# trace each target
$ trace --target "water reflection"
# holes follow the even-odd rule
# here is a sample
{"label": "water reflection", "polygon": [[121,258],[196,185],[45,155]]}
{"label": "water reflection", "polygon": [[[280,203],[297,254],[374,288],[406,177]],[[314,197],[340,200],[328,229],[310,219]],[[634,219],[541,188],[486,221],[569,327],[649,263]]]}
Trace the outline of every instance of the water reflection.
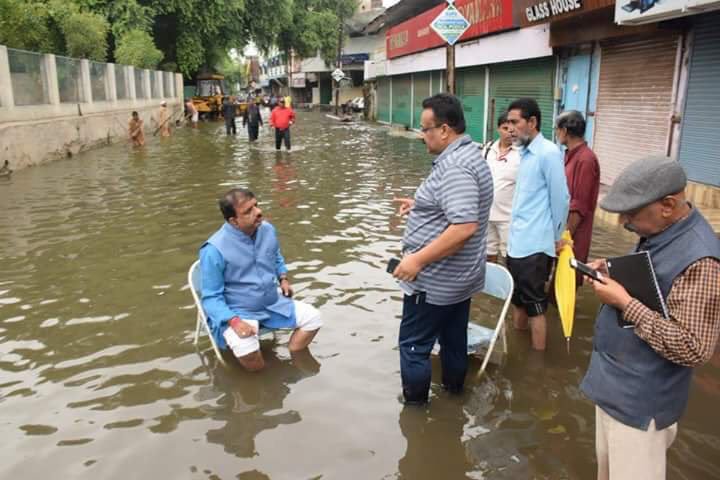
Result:
{"label": "water reflection", "polygon": [[[396,398],[400,392],[399,361],[396,346],[401,307],[400,290],[385,270],[388,258],[398,253],[403,226],[391,198],[412,195],[432,163],[420,143],[393,137],[370,125],[332,125],[321,114],[301,113],[293,135],[298,148],[276,155],[272,136],[264,131],[258,143],[249,148],[246,137],[226,138],[222,124],[203,124],[197,130],[181,129],[166,143],[150,137],[144,150],[115,145],[19,172],[0,185],[0,432],[8,453],[0,464],[0,478],[166,478],[281,479],[312,478],[420,478],[428,472],[439,478],[594,478],[594,409],[577,389],[588,363],[597,301],[584,286],[579,292],[574,336],[568,353],[555,310],[548,314],[548,352],[543,356],[531,356],[527,334],[510,331],[508,358],[478,379],[479,360],[472,360],[465,395],[450,398],[434,386],[431,406],[425,414],[405,412]],[[252,188],[278,231],[297,297],[320,308],[326,321],[311,350],[322,365],[303,366],[286,352],[285,338],[263,344],[269,368],[256,377],[237,368],[219,369],[210,353],[199,358],[193,347],[195,311],[185,280],[199,247],[220,224],[216,198],[235,184]],[[697,371],[687,413],[669,455],[669,478],[720,479],[720,417],[714,413],[720,396],[719,357]],[[619,254],[629,249],[634,238],[621,229],[598,224],[591,257]],[[480,298],[473,301],[472,320],[491,325],[499,305]],[[433,379],[440,379],[436,361]]]}
{"label": "water reflection", "polygon": [[407,442],[406,454],[398,461],[399,478],[405,480],[438,479],[458,479],[469,478],[465,474],[472,466],[463,447],[462,441],[463,427],[466,420],[461,396],[449,396],[441,402],[436,402],[427,408],[408,406],[402,409],[399,416],[400,429]]}
{"label": "water reflection", "polygon": [[292,385],[320,373],[320,364],[308,350],[295,353],[289,358],[281,358],[274,349],[262,348],[266,366],[265,371],[258,373],[249,373],[231,361],[227,367],[217,364],[212,368],[208,366],[207,358],[202,360],[212,384],[213,394],[218,396],[216,406],[212,408],[211,419],[225,423],[221,427],[208,430],[206,436],[208,442],[222,445],[225,452],[241,457],[252,457],[259,454],[255,445],[255,439],[262,431],[302,421],[298,411],[283,408],[285,398],[289,394]]}

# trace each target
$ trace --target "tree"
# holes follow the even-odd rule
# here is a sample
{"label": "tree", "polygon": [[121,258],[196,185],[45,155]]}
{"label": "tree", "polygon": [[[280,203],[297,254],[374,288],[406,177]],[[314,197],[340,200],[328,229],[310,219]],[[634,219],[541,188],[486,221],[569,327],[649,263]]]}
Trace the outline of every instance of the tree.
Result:
{"label": "tree", "polygon": [[79,12],[71,14],[64,19],[61,25],[62,31],[65,37],[67,55],[74,57],[86,58],[97,61],[105,61],[107,50],[107,38],[109,25],[106,19],[98,14],[86,12]]}
{"label": "tree", "polygon": [[219,65],[218,70],[225,78],[226,83],[232,91],[239,84],[241,89],[247,83],[246,66],[235,58],[231,57],[230,55],[226,55],[225,59]]}
{"label": "tree", "polygon": [[0,44],[13,48],[42,52],[53,52],[55,47],[49,27],[49,14],[46,8],[38,3],[32,3],[15,0],[0,0]]}
{"label": "tree", "polygon": [[163,53],[155,47],[153,39],[150,34],[141,30],[129,30],[119,39],[115,53],[115,58],[117,63],[134,66],[139,68],[148,69],[155,69],[163,57]]}
{"label": "tree", "polygon": [[357,7],[357,0],[294,0],[292,14],[292,21],[285,25],[277,37],[277,46],[288,55],[292,51],[302,57],[313,57],[319,52],[327,64],[334,64],[337,56],[338,38],[343,20],[352,17]]}

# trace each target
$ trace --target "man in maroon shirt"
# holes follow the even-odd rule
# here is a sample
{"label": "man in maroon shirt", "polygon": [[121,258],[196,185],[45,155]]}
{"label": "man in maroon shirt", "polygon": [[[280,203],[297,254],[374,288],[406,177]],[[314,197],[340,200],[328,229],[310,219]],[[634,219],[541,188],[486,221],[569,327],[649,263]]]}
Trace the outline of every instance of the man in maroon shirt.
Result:
{"label": "man in maroon shirt", "polygon": [[[581,262],[587,262],[591,242],[594,213],[598,198],[600,179],[600,170],[597,158],[593,152],[587,145],[584,139],[586,128],[586,123],[581,112],[572,110],[561,113],[556,120],[556,136],[559,142],[566,146],[565,159],[565,170],[570,196],[569,214],[567,223],[567,227],[572,235],[574,256]],[[576,276],[578,285],[582,285],[582,275]]]}

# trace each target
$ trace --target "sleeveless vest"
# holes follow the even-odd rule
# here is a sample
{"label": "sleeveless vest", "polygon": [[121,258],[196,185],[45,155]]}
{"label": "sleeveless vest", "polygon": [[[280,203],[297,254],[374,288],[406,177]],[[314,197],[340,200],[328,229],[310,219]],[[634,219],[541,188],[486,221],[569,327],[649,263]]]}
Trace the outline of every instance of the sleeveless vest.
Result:
{"label": "sleeveless vest", "polygon": [[[623,313],[612,307],[603,304],[596,321],[590,365],[580,388],[585,395],[612,417],[626,425],[646,431],[654,418],[657,429],[663,429],[677,422],[686,408],[693,368],[673,363],[658,354],[630,328],[620,327],[618,319]],[[720,260],[720,243],[711,226],[694,207],[687,218],[674,224],[659,234],[640,241],[635,251],[646,250],[650,252],[653,265],[663,297],[667,299],[674,280],[696,261],[709,257]]]}
{"label": "sleeveless vest", "polygon": [[[225,283],[225,299],[228,306],[242,318],[257,320],[264,326],[271,328],[285,328],[294,326],[294,305],[292,300],[278,293],[277,276],[277,257],[279,246],[274,227],[264,221],[256,231],[254,241],[244,233],[226,223],[206,241],[221,253],[226,263],[224,275]],[[282,316],[288,320],[283,321]]]}

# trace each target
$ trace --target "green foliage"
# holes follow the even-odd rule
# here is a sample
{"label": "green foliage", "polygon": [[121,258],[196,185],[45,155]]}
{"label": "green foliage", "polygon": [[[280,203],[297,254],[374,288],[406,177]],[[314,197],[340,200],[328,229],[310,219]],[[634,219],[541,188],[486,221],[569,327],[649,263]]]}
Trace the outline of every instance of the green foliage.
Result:
{"label": "green foliage", "polygon": [[140,30],[146,32],[151,32],[155,15],[155,10],[152,6],[146,5],[141,5],[135,0],[121,0],[111,2],[109,6],[107,15],[111,22],[111,32],[115,38],[120,38],[126,33],[131,30]]}
{"label": "green foliage", "polygon": [[107,49],[107,37],[109,25],[106,19],[98,14],[85,12],[81,13],[77,12],[69,15],[61,22],[61,28],[64,35],[67,48],[67,54],[73,57],[86,58],[97,61],[105,61]]}
{"label": "green foliage", "polygon": [[[188,77],[202,70],[214,70],[227,67],[227,52],[234,48],[240,51],[252,40],[265,53],[276,45],[285,55],[293,51],[305,57],[314,56],[318,50],[328,63],[334,63],[341,20],[352,15],[356,7],[356,0],[0,0],[0,43],[17,48],[104,60],[108,44],[114,46],[115,62],[150,67],[159,63],[175,66]],[[142,37],[136,32],[150,34]]]}
{"label": "green foliage", "polygon": [[49,20],[49,14],[42,4],[30,3],[17,0],[0,0],[0,44],[13,48],[42,52],[52,52],[54,47],[48,26]]}
{"label": "green foliage", "polygon": [[227,54],[218,67],[218,72],[225,76],[225,81],[229,88],[234,89],[236,84],[240,84],[241,88],[246,85],[246,66],[242,63],[232,58]]}
{"label": "green foliage", "polygon": [[322,58],[329,64],[334,64],[337,56],[337,48],[343,20],[352,16],[357,8],[357,0],[294,0],[292,10],[292,20],[284,25],[278,36],[277,44],[280,49],[287,53],[293,51],[302,57],[313,57],[319,51]]}
{"label": "green foliage", "polygon": [[127,31],[120,39],[117,43],[117,47],[115,51],[115,58],[117,63],[134,66],[139,68],[148,69],[155,69],[163,57],[163,53],[155,47],[153,39],[149,33],[137,29]]}

